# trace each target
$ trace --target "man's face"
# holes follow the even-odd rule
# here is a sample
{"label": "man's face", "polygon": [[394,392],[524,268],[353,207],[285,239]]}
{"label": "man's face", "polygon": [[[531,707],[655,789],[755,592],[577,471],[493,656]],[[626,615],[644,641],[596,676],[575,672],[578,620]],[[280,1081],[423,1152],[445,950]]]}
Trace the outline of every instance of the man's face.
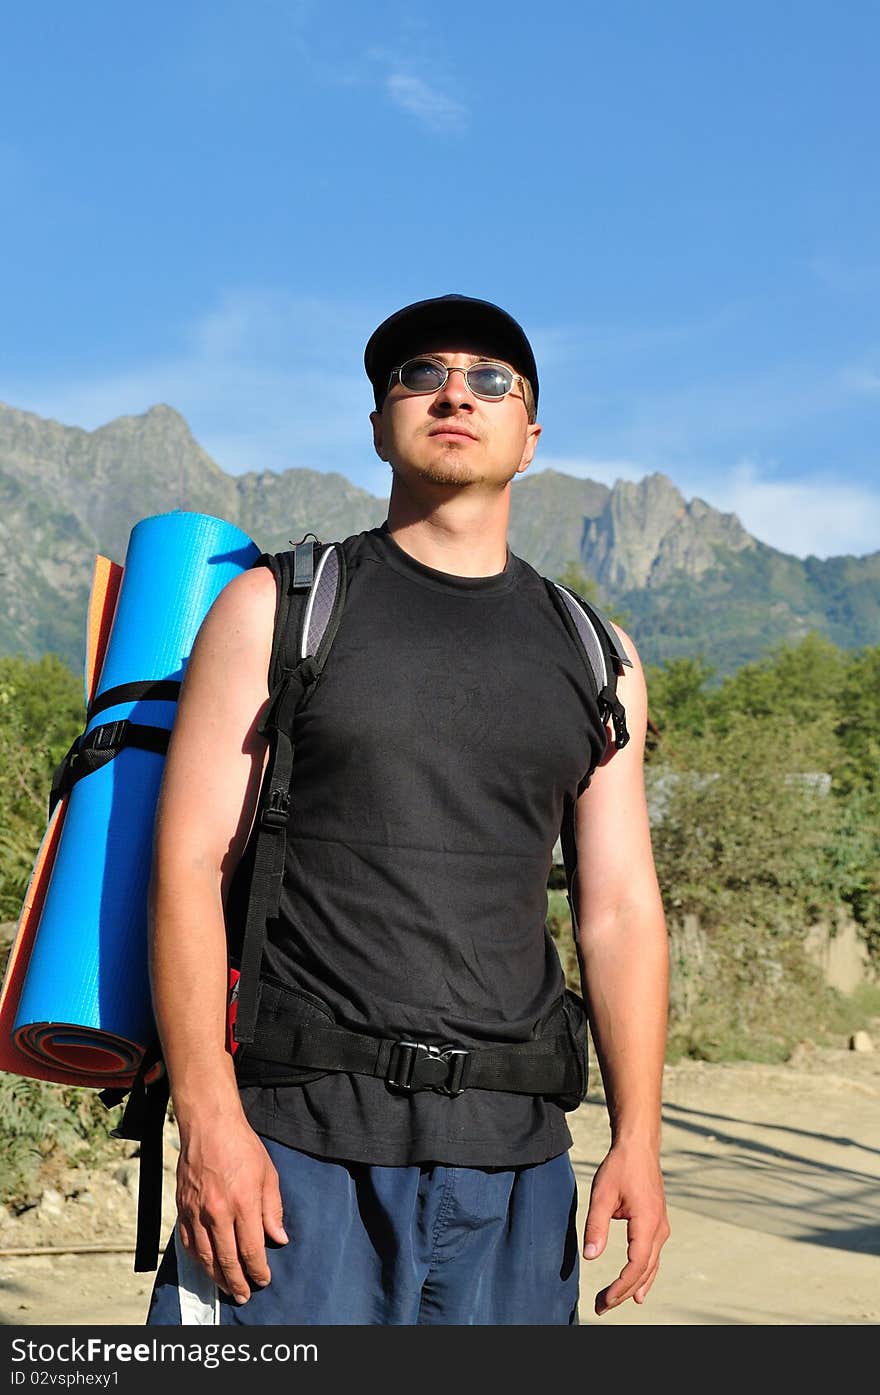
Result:
{"label": "man's face", "polygon": [[[404,479],[419,479],[442,486],[502,487],[530,464],[541,428],[529,420],[519,381],[505,397],[489,401],[472,394],[461,371],[451,371],[443,387],[432,393],[411,393],[395,380],[380,411],[371,414],[376,452]],[[476,362],[506,362],[485,353],[433,349],[424,353],[453,369],[465,369]]]}

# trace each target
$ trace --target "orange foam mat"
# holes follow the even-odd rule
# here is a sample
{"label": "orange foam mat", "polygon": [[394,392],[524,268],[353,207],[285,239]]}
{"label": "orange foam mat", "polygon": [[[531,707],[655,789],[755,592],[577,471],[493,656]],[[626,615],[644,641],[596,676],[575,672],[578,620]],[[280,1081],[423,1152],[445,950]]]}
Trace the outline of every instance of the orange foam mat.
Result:
{"label": "orange foam mat", "polygon": [[[73,1053],[70,1060],[80,1062],[80,1068],[67,1070],[61,1065],[24,1052],[14,1038],[13,1031],[18,1005],[60,840],[68,799],[62,799],[56,806],[39,849],[24,900],[0,992],[0,1069],[34,1078],[70,1085],[81,1085],[92,1081],[96,1060],[85,1053],[80,1057]],[[98,683],[111,630],[124,568],[99,554],[95,560],[87,623],[85,678],[87,704],[91,701]],[[121,1073],[112,1071],[113,1052],[109,1050],[102,1063],[112,1068],[106,1076],[106,1084],[129,1084],[133,1077],[133,1072]]]}

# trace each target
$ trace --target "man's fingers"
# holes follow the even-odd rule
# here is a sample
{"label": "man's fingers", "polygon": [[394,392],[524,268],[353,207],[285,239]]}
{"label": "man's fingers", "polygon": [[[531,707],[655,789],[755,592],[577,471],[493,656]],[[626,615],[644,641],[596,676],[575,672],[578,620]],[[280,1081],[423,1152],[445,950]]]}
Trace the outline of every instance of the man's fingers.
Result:
{"label": "man's fingers", "polygon": [[607,1244],[610,1221],[618,1204],[619,1198],[616,1189],[606,1188],[603,1184],[601,1174],[597,1173],[594,1178],[584,1232],[583,1255],[586,1260],[595,1259],[603,1252]]}
{"label": "man's fingers", "polygon": [[199,1263],[216,1285],[224,1287],[223,1275],[218,1268],[214,1249],[209,1231],[195,1218],[187,1220],[180,1218],[178,1224],[182,1243],[184,1247]]}
{"label": "man's fingers", "polygon": [[607,1242],[607,1227],[603,1233],[601,1226],[597,1222],[591,1226],[589,1222],[585,1228],[584,1238],[583,1255],[586,1260],[596,1259],[603,1251]]}
{"label": "man's fingers", "polygon": [[239,1218],[236,1223],[238,1250],[247,1273],[256,1286],[265,1287],[271,1280],[271,1272],[266,1253],[266,1236],[278,1244],[289,1243],[283,1223],[283,1207],[277,1171],[267,1156],[265,1171],[261,1188],[261,1212],[258,1217],[250,1213]]}
{"label": "man's fingers", "polygon": [[262,1220],[265,1234],[277,1244],[286,1244],[289,1240],[283,1222],[283,1206],[278,1179],[277,1171],[271,1164],[267,1164],[267,1170],[262,1193]]}
{"label": "man's fingers", "polygon": [[642,1235],[632,1222],[629,1228],[628,1261],[615,1281],[596,1295],[595,1310],[598,1315],[642,1291],[646,1294],[659,1267],[659,1255],[660,1243],[654,1228]]}
{"label": "man's fingers", "polygon": [[610,1221],[617,1203],[616,1195],[609,1193],[605,1195],[601,1186],[597,1186],[594,1180],[584,1231],[583,1255],[586,1260],[595,1259],[603,1252],[607,1244]]}
{"label": "man's fingers", "polygon": [[223,1224],[209,1218],[196,1217],[191,1214],[185,1219],[179,1218],[179,1227],[182,1241],[186,1249],[195,1257],[211,1278],[213,1282],[240,1303],[247,1301],[251,1293],[250,1287],[240,1264],[234,1229],[231,1220]]}
{"label": "man's fingers", "polygon": [[644,1301],[659,1269],[659,1260],[646,1272],[639,1266],[628,1264],[614,1282],[596,1296],[595,1310],[599,1315],[611,1308],[618,1306],[630,1298],[639,1303]]}
{"label": "man's fingers", "polygon": [[264,1232],[261,1219],[248,1217],[247,1220],[241,1219],[236,1223],[235,1234],[238,1256],[245,1273],[252,1283],[259,1287],[264,1287],[271,1281],[271,1272],[267,1261]]}
{"label": "man's fingers", "polygon": [[635,1266],[631,1261],[624,1268],[614,1282],[596,1295],[595,1310],[598,1315],[620,1304],[633,1295],[639,1286],[645,1282],[647,1272],[641,1264]]}
{"label": "man's fingers", "polygon": [[633,1295],[634,1301],[640,1304],[644,1302],[656,1276],[659,1270],[659,1261],[653,1268],[645,1281]]}
{"label": "man's fingers", "polygon": [[215,1263],[215,1281],[239,1304],[246,1302],[251,1296],[250,1286],[241,1264],[235,1230],[231,1220],[222,1225],[214,1223],[211,1228],[211,1238]]}

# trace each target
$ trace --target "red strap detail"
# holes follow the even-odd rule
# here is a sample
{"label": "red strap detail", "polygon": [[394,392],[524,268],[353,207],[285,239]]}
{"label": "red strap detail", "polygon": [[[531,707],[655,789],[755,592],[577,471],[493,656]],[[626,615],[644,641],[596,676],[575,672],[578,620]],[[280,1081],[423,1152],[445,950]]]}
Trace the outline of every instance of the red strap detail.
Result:
{"label": "red strap detail", "polygon": [[227,1049],[233,1057],[238,1049],[238,1044],[234,1036],[234,1028],[237,1014],[238,1000],[238,984],[240,976],[240,971],[230,965],[229,975],[227,1018]]}

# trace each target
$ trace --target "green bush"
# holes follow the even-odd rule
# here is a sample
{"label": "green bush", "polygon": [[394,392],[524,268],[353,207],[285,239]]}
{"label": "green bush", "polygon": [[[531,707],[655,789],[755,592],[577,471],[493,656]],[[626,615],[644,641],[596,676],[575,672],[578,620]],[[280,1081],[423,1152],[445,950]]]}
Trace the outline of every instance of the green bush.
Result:
{"label": "green bush", "polygon": [[576,948],[572,931],[570,911],[566,891],[550,888],[548,892],[548,906],[547,925],[556,947],[565,976],[567,986],[577,992],[581,991],[580,975]]}
{"label": "green bush", "polygon": [[119,1110],[108,1111],[101,1103],[96,1090],[62,1086],[0,1071],[0,1134],[4,1141],[0,1153],[0,1203],[19,1209],[37,1198],[53,1165],[63,1165],[73,1157],[89,1165],[119,1150],[118,1142],[110,1138],[110,1130],[117,1122]]}
{"label": "green bush", "polygon": [[698,661],[679,660],[649,674],[649,703],[656,730],[650,745],[646,779],[654,815],[652,834],[659,879],[672,935],[674,990],[671,1003],[670,1050],[717,1059],[746,1055],[768,1060],[783,1057],[795,1040],[815,1035],[838,1011],[837,1001],[804,951],[807,932],[816,923],[834,925],[842,912],[852,914],[876,963],[880,955],[880,825],[873,788],[880,739],[879,650],[845,653],[821,637],[808,636],[800,645],[780,648],[760,663],[747,665],[713,689],[711,671]]}
{"label": "green bush", "polygon": [[[83,685],[60,660],[50,654],[36,662],[17,657],[0,657],[0,917],[1,921],[16,923],[47,821],[49,792],[55,768],[83,726],[85,715]],[[48,1169],[76,1154],[86,1159],[114,1148],[108,1134],[116,1118],[101,1105],[96,1090],[76,1089],[0,1071],[0,1134],[4,1140],[0,1158],[0,1201],[21,1205],[32,1199]],[[8,932],[0,951],[3,968],[9,947]]]}
{"label": "green bush", "polygon": [[0,820],[0,920],[17,920],[36,855],[47,824],[49,794],[53,772],[83,725],[85,715],[83,686],[60,660],[50,655],[35,662],[16,657],[0,658]]}

